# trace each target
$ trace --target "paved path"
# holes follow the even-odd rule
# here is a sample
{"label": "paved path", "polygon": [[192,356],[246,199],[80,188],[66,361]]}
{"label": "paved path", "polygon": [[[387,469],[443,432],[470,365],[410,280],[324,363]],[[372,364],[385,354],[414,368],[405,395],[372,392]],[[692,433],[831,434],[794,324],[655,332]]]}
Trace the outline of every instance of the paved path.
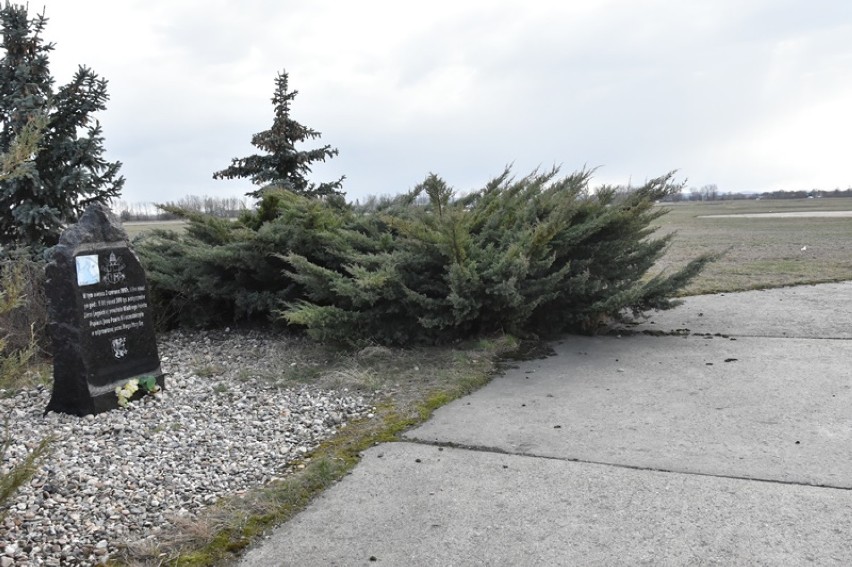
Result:
{"label": "paved path", "polygon": [[[247,554],[242,565],[442,565],[852,565],[852,337],[852,283],[690,298],[678,309],[660,314],[621,337],[569,337],[555,345],[556,356],[522,363],[472,395],[441,408],[430,421],[407,434],[406,441],[373,447],[350,475]],[[641,334],[646,330],[686,335]]]}

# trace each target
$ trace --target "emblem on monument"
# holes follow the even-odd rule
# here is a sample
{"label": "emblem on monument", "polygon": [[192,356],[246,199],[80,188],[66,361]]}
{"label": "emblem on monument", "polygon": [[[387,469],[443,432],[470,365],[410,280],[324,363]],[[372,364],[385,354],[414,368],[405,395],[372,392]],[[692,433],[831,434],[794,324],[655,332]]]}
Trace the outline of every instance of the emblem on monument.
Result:
{"label": "emblem on monument", "polygon": [[128,354],[128,351],[126,347],[126,337],[120,337],[112,340],[111,344],[115,358],[118,359],[122,358]]}
{"label": "emblem on monument", "polygon": [[106,273],[104,276],[105,281],[110,284],[116,284],[125,280],[125,276],[124,272],[125,266],[122,260],[116,257],[115,253],[110,253],[107,265]]}

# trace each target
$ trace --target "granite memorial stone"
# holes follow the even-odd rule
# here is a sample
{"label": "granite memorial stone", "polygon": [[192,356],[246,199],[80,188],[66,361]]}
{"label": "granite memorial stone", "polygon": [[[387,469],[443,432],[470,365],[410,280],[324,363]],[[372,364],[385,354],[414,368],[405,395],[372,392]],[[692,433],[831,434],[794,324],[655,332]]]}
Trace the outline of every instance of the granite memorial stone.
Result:
{"label": "granite memorial stone", "polygon": [[87,208],[77,223],[64,231],[57,245],[50,252],[45,289],[48,301],[49,326],[53,342],[54,368],[53,392],[46,410],[81,415],[98,413],[118,407],[118,397],[115,390],[134,379],[148,381],[153,377],[160,388],[165,387],[151,316],[147,283],[144,271],[117,217],[105,205],[95,204]]}

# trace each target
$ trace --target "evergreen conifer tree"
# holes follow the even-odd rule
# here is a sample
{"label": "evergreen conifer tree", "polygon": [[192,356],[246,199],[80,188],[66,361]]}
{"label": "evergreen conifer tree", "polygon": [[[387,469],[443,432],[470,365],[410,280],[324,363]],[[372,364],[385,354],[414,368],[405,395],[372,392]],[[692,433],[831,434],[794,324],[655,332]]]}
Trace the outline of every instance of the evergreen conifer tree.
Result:
{"label": "evergreen conifer tree", "polygon": [[9,248],[22,245],[37,251],[56,243],[63,227],[76,219],[90,203],[107,201],[119,195],[125,179],[118,175],[121,162],[107,162],[102,156],[104,150],[101,126],[92,114],[104,109],[107,99],[107,81],[98,77],[91,69],[81,65],[70,83],[54,91],[54,81],[49,71],[49,54],[55,45],[44,42],[43,35],[47,20],[43,13],[30,20],[26,7],[7,3],[0,10],[4,56],[0,63],[0,153],[9,152],[15,140],[34,122],[43,121],[43,128],[36,148],[19,174],[0,180],[0,246]]}
{"label": "evergreen conifer tree", "polygon": [[290,117],[290,104],[299,91],[288,89],[288,73],[284,71],[277,75],[275,93],[272,99],[275,109],[275,117],[271,128],[253,135],[250,143],[265,153],[234,159],[229,167],[213,174],[214,179],[224,179],[247,178],[261,189],[246,194],[258,198],[268,188],[285,189],[297,194],[313,197],[325,197],[339,194],[344,176],[333,182],[314,184],[306,178],[311,171],[311,164],[331,158],[338,154],[338,150],[328,145],[309,150],[297,150],[296,144],[322,137],[321,133],[300,124]]}
{"label": "evergreen conifer tree", "polygon": [[[506,331],[521,336],[546,336],[571,331],[591,333],[630,312],[635,315],[655,309],[669,309],[678,303],[671,298],[694,278],[715,257],[705,253],[673,273],[647,276],[673,236],[652,239],[653,221],[666,211],[653,206],[655,202],[681,189],[670,174],[652,180],[621,199],[614,188],[603,187],[592,193],[587,186],[592,172],[583,171],[561,178],[556,169],[548,172],[537,172],[515,181],[507,169],[484,188],[459,199],[440,177],[431,175],[408,196],[364,219],[390,240],[384,250],[373,251],[349,244],[355,231],[338,233],[343,240],[341,270],[306,258],[294,250],[285,257],[293,269],[286,274],[303,289],[306,297],[287,302],[287,308],[279,312],[289,323],[303,326],[317,339],[344,342],[373,341],[386,344],[441,342]],[[416,202],[421,193],[429,196],[426,205]]]}
{"label": "evergreen conifer tree", "polygon": [[682,189],[667,174],[625,194],[610,186],[589,190],[590,170],[561,176],[556,168],[515,179],[508,169],[481,189],[459,198],[441,178],[432,174],[410,192],[365,208],[337,205],[334,199],[316,199],[282,190],[265,190],[258,209],[246,212],[235,222],[173,208],[166,209],[190,221],[184,233],[154,232],[137,243],[137,251],[146,267],[153,298],[172,323],[196,325],[228,324],[237,320],[283,319],[289,324],[303,327],[318,340],[351,343],[373,342],[400,345],[447,342],[504,331],[521,336],[548,336],[567,331],[596,332],[616,318],[676,306],[674,298],[715,256],[702,255],[675,271],[653,275],[652,270],[673,236],[652,237],[655,221],[666,209],[653,206],[655,202]]}

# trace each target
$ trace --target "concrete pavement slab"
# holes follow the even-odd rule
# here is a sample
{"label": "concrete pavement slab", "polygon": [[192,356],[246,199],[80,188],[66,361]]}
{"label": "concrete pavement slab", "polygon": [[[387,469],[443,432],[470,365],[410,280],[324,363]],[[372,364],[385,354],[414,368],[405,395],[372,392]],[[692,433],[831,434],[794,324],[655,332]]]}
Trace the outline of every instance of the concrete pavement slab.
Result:
{"label": "concrete pavement slab", "polygon": [[308,509],[280,528],[242,559],[244,567],[391,565],[395,566],[726,565],[847,565],[852,557],[852,491],[669,473],[632,470],[618,467],[446,448],[410,443],[389,443],[370,449],[351,475],[319,497]]}
{"label": "concrete pavement slab", "polygon": [[438,410],[430,421],[407,434],[408,442],[384,444],[367,451],[355,471],[245,555],[241,566],[307,565],[849,565],[852,558],[852,374],[852,282],[848,283],[687,298],[685,306],[658,314],[633,330],[687,331],[685,336],[630,335],[598,337],[568,337],[555,345],[555,357],[519,363],[483,389]]}
{"label": "concrete pavement slab", "polygon": [[692,333],[721,333],[736,336],[782,337],[797,338],[852,338],[852,282],[837,283],[689,297],[684,299],[684,304],[674,309],[655,313],[636,329],[668,332],[687,328]]}
{"label": "concrete pavement slab", "polygon": [[633,466],[643,468],[852,488],[852,344],[844,340],[670,337],[635,335],[622,337],[569,337],[555,346],[557,356],[521,363],[477,392],[437,410],[431,420],[408,433],[406,438],[429,442],[488,448],[509,453]]}

